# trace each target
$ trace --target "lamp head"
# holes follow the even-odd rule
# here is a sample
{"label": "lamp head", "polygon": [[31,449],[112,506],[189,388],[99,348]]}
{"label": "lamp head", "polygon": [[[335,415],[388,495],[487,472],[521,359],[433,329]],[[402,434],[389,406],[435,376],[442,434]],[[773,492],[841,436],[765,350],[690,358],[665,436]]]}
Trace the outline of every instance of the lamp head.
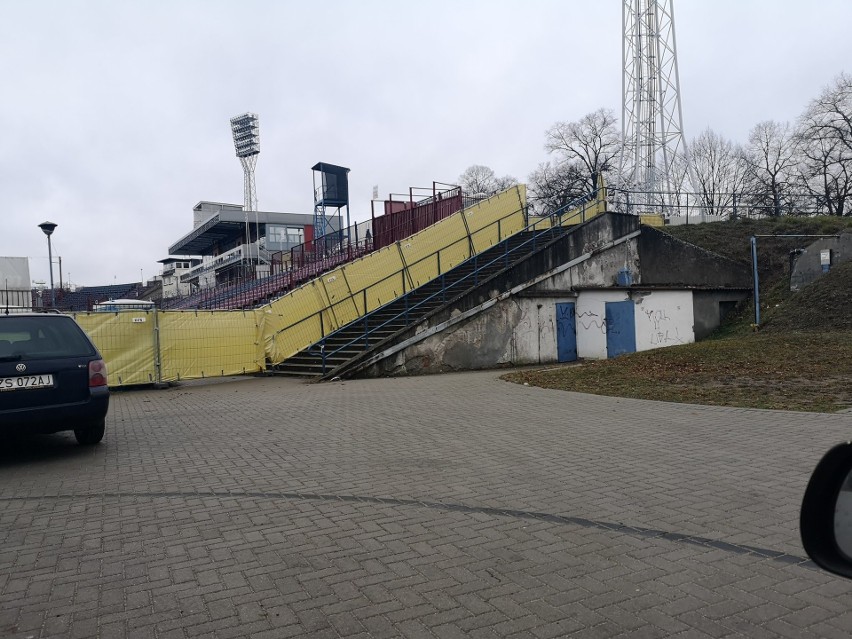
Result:
{"label": "lamp head", "polygon": [[44,222],[38,225],[44,233],[45,235],[50,236],[58,225],[56,223],[48,222]]}

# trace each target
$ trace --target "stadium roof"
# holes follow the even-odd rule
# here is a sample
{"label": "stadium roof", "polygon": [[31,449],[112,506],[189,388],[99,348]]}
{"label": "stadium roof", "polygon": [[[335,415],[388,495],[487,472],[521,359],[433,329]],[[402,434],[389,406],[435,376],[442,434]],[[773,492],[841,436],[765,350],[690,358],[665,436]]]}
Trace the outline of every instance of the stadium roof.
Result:
{"label": "stadium roof", "polygon": [[[173,255],[206,255],[211,254],[215,246],[224,242],[236,241],[245,236],[245,215],[243,211],[235,211],[221,210],[214,214],[175,243],[169,247],[168,254]],[[313,215],[309,214],[284,213],[276,212],[257,212],[257,222],[264,226],[263,235],[266,223],[297,226],[302,227],[313,223]],[[255,224],[255,212],[248,212],[249,224]]]}

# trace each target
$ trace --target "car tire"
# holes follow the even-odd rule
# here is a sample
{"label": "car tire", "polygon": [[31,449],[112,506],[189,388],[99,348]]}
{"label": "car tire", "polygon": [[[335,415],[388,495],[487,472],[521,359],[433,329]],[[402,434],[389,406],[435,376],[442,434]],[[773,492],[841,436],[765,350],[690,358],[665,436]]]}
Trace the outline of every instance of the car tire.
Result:
{"label": "car tire", "polygon": [[75,438],[80,445],[95,445],[102,441],[105,430],[105,419],[103,419],[85,428],[79,428],[74,430]]}

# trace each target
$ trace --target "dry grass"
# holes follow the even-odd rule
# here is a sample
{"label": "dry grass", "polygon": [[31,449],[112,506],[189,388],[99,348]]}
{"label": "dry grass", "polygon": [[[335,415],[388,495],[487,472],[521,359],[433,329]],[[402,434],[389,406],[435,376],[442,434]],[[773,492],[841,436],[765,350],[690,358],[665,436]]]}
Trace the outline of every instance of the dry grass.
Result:
{"label": "dry grass", "polygon": [[852,332],[818,333],[755,334],[637,353],[611,360],[594,361],[554,368],[545,371],[531,370],[510,373],[503,377],[509,381],[556,389],[605,395],[688,403],[802,411],[833,412],[852,407]]}

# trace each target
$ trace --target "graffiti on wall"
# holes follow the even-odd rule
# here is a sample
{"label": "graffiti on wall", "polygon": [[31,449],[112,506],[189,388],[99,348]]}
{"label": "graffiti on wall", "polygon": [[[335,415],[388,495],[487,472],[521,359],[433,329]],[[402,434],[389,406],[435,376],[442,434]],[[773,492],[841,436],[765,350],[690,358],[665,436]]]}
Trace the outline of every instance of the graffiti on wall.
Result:
{"label": "graffiti on wall", "polygon": [[606,320],[597,313],[589,311],[584,311],[576,314],[577,319],[584,330],[588,331],[593,328],[600,330],[601,334],[606,334]]}
{"label": "graffiti on wall", "polygon": [[643,308],[642,311],[651,326],[650,339],[651,345],[658,346],[668,344],[682,344],[686,342],[681,338],[677,324],[673,322],[665,309],[653,309]]}

